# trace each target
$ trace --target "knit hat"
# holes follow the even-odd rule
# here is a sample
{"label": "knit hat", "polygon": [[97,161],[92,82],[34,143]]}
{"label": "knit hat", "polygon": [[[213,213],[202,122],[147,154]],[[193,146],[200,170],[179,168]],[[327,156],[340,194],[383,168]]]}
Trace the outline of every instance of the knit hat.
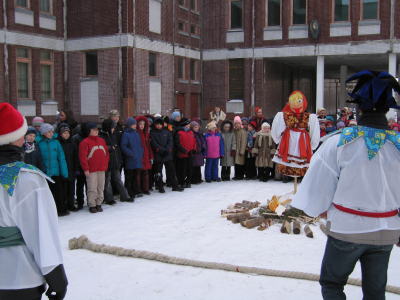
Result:
{"label": "knit hat", "polygon": [[331,125],[333,126],[333,122],[330,120],[326,120],[326,125],[330,124]]}
{"label": "knit hat", "polygon": [[212,121],[213,122],[208,123],[207,125],[207,129],[210,130],[213,128],[217,128],[216,123]]}
{"label": "knit hat", "polygon": [[169,124],[170,122],[170,120],[168,116],[163,116],[162,118],[163,122]]}
{"label": "knit hat", "polygon": [[195,117],[191,119],[191,121],[195,121],[196,122],[201,126],[202,122],[199,118]]}
{"label": "knit hat", "polygon": [[41,117],[37,116],[33,118],[32,122],[32,126],[36,127],[40,126],[39,127],[44,124],[44,120]]}
{"label": "knit hat", "polygon": [[113,117],[114,116],[119,117],[120,115],[119,111],[117,110],[111,110],[109,113],[109,117]]}
{"label": "knit hat", "polygon": [[251,125],[255,130],[256,128],[256,122],[255,121],[252,121],[248,124]]}
{"label": "knit hat", "polygon": [[270,124],[266,122],[261,125],[261,127],[262,132],[265,127],[266,127],[270,128]]}
{"label": "knit hat", "polygon": [[0,103],[0,119],[2,120],[2,124],[0,127],[0,145],[8,144],[16,141],[25,135],[28,128],[26,120],[21,114],[21,113],[8,103],[2,102],[4,103]]}
{"label": "knit hat", "polygon": [[156,117],[154,121],[154,124],[159,124],[163,125],[164,124],[164,120],[160,117]]}
{"label": "knit hat", "polygon": [[33,127],[28,127],[28,129],[25,135],[31,134],[35,134],[36,136],[37,132],[36,129]]}
{"label": "knit hat", "polygon": [[357,121],[353,119],[349,119],[346,123],[347,127],[348,126],[354,125],[357,126]]}
{"label": "knit hat", "polygon": [[326,111],[326,109],[324,108],[318,108],[316,113],[319,117],[319,115],[322,111]]}
{"label": "knit hat", "polygon": [[127,118],[126,122],[126,126],[129,128],[132,126],[137,124],[137,122],[134,118],[130,117],[128,118]]}
{"label": "knit hat", "polygon": [[87,135],[90,135],[91,130],[94,129],[98,129],[97,125],[93,122],[88,122],[86,125],[86,129]]}
{"label": "knit hat", "polygon": [[51,131],[55,131],[54,130],[53,126],[49,125],[51,124],[45,123],[44,124],[40,126],[39,131],[42,134],[40,135],[44,135],[47,132]]}
{"label": "knit hat", "polygon": [[151,118],[147,118],[150,126],[153,124],[153,119]]}
{"label": "knit hat", "polygon": [[172,114],[172,118],[174,121],[176,117],[181,116],[181,115],[178,111],[174,111]]}
{"label": "knit hat", "polygon": [[326,118],[327,122],[328,120],[332,122],[333,123],[334,122],[334,118],[331,116],[327,116]]}
{"label": "knit hat", "polygon": [[400,125],[397,123],[392,123],[391,125],[391,129],[394,130],[395,130],[396,127],[398,132],[400,129]]}
{"label": "knit hat", "polygon": [[156,114],[155,113],[154,118],[159,117],[161,117],[161,114]]}
{"label": "knit hat", "polygon": [[110,132],[112,127],[113,122],[114,122],[116,126],[116,122],[114,120],[110,119],[105,119],[102,123],[102,130],[106,132]]}
{"label": "knit hat", "polygon": [[63,132],[67,131],[71,132],[71,129],[69,125],[65,123],[61,123],[59,126],[59,134],[60,136]]}
{"label": "knit hat", "polygon": [[345,123],[342,121],[338,121],[340,122],[337,122],[336,126],[337,128],[341,127],[345,127]]}
{"label": "knit hat", "polygon": [[190,129],[192,129],[197,126],[199,126],[198,122],[192,120],[190,123]]}
{"label": "knit hat", "polygon": [[242,124],[241,118],[239,116],[235,116],[234,119],[234,123],[238,123],[237,122],[241,124]]}
{"label": "knit hat", "polygon": [[[249,124],[249,119],[245,117],[244,117],[241,119],[242,125],[246,125]],[[242,123],[245,122],[247,123]]]}
{"label": "knit hat", "polygon": [[326,119],[319,119],[319,124],[325,124],[326,123]]}
{"label": "knit hat", "polygon": [[185,126],[189,125],[190,124],[190,120],[186,118],[182,118],[180,122],[180,126],[184,127]]}

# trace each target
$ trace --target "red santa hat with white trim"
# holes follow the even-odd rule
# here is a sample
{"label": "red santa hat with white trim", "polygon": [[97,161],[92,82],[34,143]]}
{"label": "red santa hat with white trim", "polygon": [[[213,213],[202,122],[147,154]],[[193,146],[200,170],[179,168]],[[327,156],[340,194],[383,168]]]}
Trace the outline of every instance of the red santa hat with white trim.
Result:
{"label": "red santa hat with white trim", "polygon": [[26,134],[28,128],[26,119],[22,116],[20,112],[11,105],[7,103],[0,103],[0,120],[2,120],[2,124],[0,127],[0,145],[5,145],[16,141],[22,137]]}

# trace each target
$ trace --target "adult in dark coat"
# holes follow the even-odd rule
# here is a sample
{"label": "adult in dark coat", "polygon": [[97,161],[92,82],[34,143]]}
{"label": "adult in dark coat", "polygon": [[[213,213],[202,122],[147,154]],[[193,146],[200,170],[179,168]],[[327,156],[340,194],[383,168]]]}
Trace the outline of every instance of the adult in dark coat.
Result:
{"label": "adult in dark coat", "polygon": [[59,132],[58,139],[63,149],[68,170],[68,178],[62,178],[63,195],[69,211],[77,212],[79,209],[74,206],[75,185],[75,176],[78,175],[80,166],[79,159],[79,150],[77,145],[73,141],[71,137],[71,127],[67,124],[63,123],[58,126]]}
{"label": "adult in dark coat", "polygon": [[122,155],[115,135],[113,135],[116,126],[116,122],[111,119],[105,119],[102,124],[102,129],[99,133],[99,137],[104,139],[108,148],[110,156],[108,168],[105,175],[104,200],[106,204],[110,205],[117,204],[113,197],[112,181],[114,183],[120,195],[120,202],[132,202],[135,200],[130,197],[121,179],[121,175],[119,170],[122,164]]}
{"label": "adult in dark coat", "polygon": [[[87,186],[86,177],[82,168],[79,163],[79,175],[76,176],[76,196],[78,205],[78,209],[83,209],[84,199],[84,189],[85,185],[87,191]],[[73,136],[73,140],[78,147],[79,150],[79,145],[88,135],[86,131],[86,126],[87,122],[85,122],[80,125],[81,128],[77,134]]]}
{"label": "adult in dark coat", "polygon": [[192,185],[193,184],[200,184],[202,183],[201,174],[201,166],[204,166],[204,157],[203,152],[204,152],[206,148],[206,144],[204,138],[203,139],[203,134],[200,128],[201,122],[197,121],[192,121],[190,124],[190,128],[193,132],[195,136],[197,144],[196,152],[197,153],[193,155],[193,172],[191,180]]}
{"label": "adult in dark coat", "polygon": [[158,187],[160,193],[166,193],[163,187],[162,174],[162,170],[164,164],[167,176],[169,179],[174,191],[183,191],[183,188],[179,187],[173,163],[173,140],[170,131],[167,129],[163,129],[163,125],[164,123],[162,117],[157,117],[154,121],[155,126],[150,135],[150,140],[151,146],[153,150],[154,156],[154,163],[156,184]]}

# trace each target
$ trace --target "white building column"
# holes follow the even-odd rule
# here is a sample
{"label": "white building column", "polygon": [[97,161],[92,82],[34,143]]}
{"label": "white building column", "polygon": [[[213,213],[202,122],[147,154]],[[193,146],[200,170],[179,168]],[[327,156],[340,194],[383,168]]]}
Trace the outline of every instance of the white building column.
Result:
{"label": "white building column", "polygon": [[340,92],[339,97],[340,109],[346,106],[346,96],[347,98],[346,89],[346,82],[348,69],[347,65],[341,65],[340,68]]}
{"label": "white building column", "polygon": [[318,56],[317,59],[317,72],[316,76],[317,76],[316,80],[317,84],[316,89],[316,109],[323,107],[324,107],[324,56]]}
{"label": "white building column", "polygon": [[[396,53],[389,53],[389,60],[388,71],[393,77],[397,78],[397,57]],[[387,117],[397,117],[397,110],[391,108],[387,114]]]}

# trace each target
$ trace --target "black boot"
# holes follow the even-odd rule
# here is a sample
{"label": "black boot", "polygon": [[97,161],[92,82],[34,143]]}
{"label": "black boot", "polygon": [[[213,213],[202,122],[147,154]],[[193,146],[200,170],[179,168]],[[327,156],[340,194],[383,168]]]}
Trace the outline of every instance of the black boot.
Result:
{"label": "black boot", "polygon": [[183,192],[184,190],[184,188],[179,185],[177,187],[173,188],[172,187],[172,191],[174,191]]}

